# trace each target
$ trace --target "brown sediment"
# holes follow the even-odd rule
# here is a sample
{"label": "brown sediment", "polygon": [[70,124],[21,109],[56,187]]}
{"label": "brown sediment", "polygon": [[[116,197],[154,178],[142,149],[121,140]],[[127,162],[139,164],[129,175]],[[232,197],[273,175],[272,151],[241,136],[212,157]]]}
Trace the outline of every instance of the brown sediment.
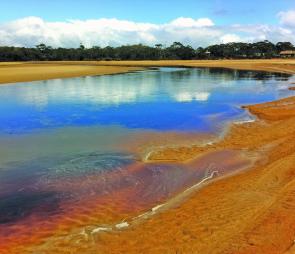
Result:
{"label": "brown sediment", "polygon": [[247,107],[251,113],[255,114],[256,115],[260,118],[270,120],[281,120],[290,118],[295,117],[295,108],[294,97],[289,97],[291,98],[280,99],[282,100],[277,101],[260,104],[249,106]]}
{"label": "brown sediment", "polygon": [[212,150],[215,150],[213,146],[202,147],[198,146],[193,145],[195,146],[172,147],[168,147],[153,151],[149,155],[147,159],[146,157],[146,161],[153,162],[161,161],[164,162],[184,162],[197,157],[199,155],[201,155]]}
{"label": "brown sediment", "polygon": [[[201,145],[216,139],[216,135],[210,133],[206,133],[186,132],[181,133],[170,131],[160,132],[150,131],[146,131],[143,133],[138,134],[140,135],[135,135],[135,137],[126,144],[122,144],[125,150],[129,150],[134,153],[139,154],[143,162],[152,162],[150,155],[152,155],[155,150],[161,151],[162,147],[179,147],[190,146],[194,144],[199,144]],[[170,162],[177,161],[173,158],[170,158]],[[167,163],[167,158],[165,160]],[[159,162],[160,160],[156,161]]]}

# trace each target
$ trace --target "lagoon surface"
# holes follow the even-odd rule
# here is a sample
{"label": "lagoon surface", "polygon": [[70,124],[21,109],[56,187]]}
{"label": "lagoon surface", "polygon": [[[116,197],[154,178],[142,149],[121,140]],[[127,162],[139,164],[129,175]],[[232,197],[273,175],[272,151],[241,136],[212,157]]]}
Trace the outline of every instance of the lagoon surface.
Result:
{"label": "lagoon surface", "polygon": [[[16,244],[24,246],[33,240],[38,245],[44,237],[73,233],[74,229],[103,225],[119,222],[126,217],[138,214],[164,201],[183,190],[197,183],[215,171],[224,174],[244,167],[248,162],[235,151],[223,151],[186,164],[168,163],[144,163],[143,158],[152,150],[160,147],[178,144],[202,144],[210,141],[225,131],[228,123],[248,121],[254,118],[239,106],[243,105],[269,101],[288,96],[291,92],[287,89],[292,78],[288,75],[219,69],[161,68],[130,73],[114,75],[53,80],[1,85],[0,90],[0,252]],[[224,159],[229,157],[233,160],[230,164]],[[38,232],[32,231],[32,227],[38,228]]]}
{"label": "lagoon surface", "polygon": [[116,125],[129,129],[148,129],[162,131],[201,131],[206,132],[215,130],[224,122],[234,118],[242,117],[245,113],[238,105],[268,101],[284,96],[287,92],[283,90],[283,81],[287,80],[287,76],[243,71],[236,71],[217,69],[195,69],[161,68],[157,70],[149,70],[126,74],[41,81],[2,86],[0,92],[0,129],[1,133],[19,134],[46,129],[60,128],[72,126],[78,127],[99,125],[103,126]]}

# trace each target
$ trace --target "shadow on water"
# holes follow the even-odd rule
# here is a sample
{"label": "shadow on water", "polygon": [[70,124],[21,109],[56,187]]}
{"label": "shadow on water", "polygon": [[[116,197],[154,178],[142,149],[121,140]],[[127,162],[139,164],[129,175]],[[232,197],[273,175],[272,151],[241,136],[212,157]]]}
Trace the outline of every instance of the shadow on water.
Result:
{"label": "shadow on water", "polygon": [[222,68],[202,68],[197,70],[201,71],[200,72],[200,75],[205,75],[205,74],[221,76],[227,76],[229,80],[230,79],[234,80],[241,79],[245,79],[264,80],[269,80],[274,79],[279,81],[283,81],[287,80],[293,76],[292,74],[283,73],[267,72],[252,71],[244,70],[237,70]]}
{"label": "shadow on water", "polygon": [[42,179],[46,178],[47,182],[54,179],[81,178],[91,174],[97,175],[106,172],[118,170],[125,166],[132,164],[135,160],[134,155],[117,153],[96,153],[92,153],[82,154],[78,154],[67,157],[41,158],[24,162],[15,163],[11,163],[6,166],[6,168],[2,168],[0,172],[0,194],[9,191],[16,191],[17,189],[26,190],[37,190],[43,186],[38,186],[38,185]]}
{"label": "shadow on water", "polygon": [[59,199],[57,193],[51,192],[32,192],[28,193],[24,192],[18,193],[11,193],[7,195],[0,195],[0,224],[4,224],[15,223],[20,220],[24,219],[32,214],[46,217],[52,214],[57,212],[59,208]]}
{"label": "shadow on water", "polygon": [[[134,156],[129,154],[111,153],[102,154],[100,153],[90,153],[88,154],[79,154],[66,158],[40,158],[35,160],[19,163],[12,163],[0,171],[0,224],[14,223],[33,214],[37,216],[49,216],[60,211],[59,203],[77,200],[82,193],[87,195],[92,191],[88,188],[83,189],[83,182],[87,181],[87,177],[94,177],[96,183],[100,181],[100,176],[106,172],[119,171],[126,166],[134,162]],[[62,191],[55,190],[55,187],[61,185],[69,187]],[[90,186],[99,194],[104,193],[103,189],[97,188]],[[69,188],[77,183],[80,189],[74,190]]]}

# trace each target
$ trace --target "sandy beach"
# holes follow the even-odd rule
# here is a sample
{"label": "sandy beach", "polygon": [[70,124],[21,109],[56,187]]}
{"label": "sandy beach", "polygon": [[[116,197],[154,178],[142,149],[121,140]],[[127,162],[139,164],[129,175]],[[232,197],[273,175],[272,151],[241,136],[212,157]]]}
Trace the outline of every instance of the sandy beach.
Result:
{"label": "sandy beach", "polygon": [[[204,254],[223,253],[263,253],[267,254],[292,253],[295,249],[295,212],[295,96],[276,101],[244,107],[258,118],[255,122],[240,124],[232,124],[226,136],[217,142],[203,147],[192,146],[188,147],[167,148],[150,154],[149,160],[156,161],[179,161],[183,163],[201,154],[224,149],[229,149],[260,154],[260,158],[252,168],[213,182],[196,191],[181,203],[170,209],[165,210],[155,216],[127,229],[114,232],[99,233],[88,241],[84,241],[71,253],[94,253],[98,250],[105,254],[118,253],[200,253]],[[165,66],[210,67],[277,72],[295,74],[295,60],[233,60],[211,61],[147,61],[131,62],[127,61],[117,62],[84,62],[4,63],[0,63],[0,82],[4,83],[92,75],[119,73],[137,70],[144,67]],[[68,244],[60,242],[59,244],[43,247],[41,253],[66,253],[69,248]]]}
{"label": "sandy beach", "polygon": [[86,76],[105,75],[107,74],[124,73],[132,71],[140,70],[140,67],[114,66],[100,66],[94,63],[86,62],[56,62],[52,63],[48,62],[33,63],[27,62],[29,63],[12,62],[14,63],[0,63],[0,84],[7,83],[11,83],[31,81],[44,80],[62,78],[66,78]]}

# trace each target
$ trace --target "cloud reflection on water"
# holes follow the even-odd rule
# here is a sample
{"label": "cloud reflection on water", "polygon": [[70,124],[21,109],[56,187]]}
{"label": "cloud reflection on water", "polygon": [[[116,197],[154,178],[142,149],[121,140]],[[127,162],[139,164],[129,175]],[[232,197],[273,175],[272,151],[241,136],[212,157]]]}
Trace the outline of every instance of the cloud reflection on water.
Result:
{"label": "cloud reflection on water", "polygon": [[[151,71],[118,75],[94,77],[86,77],[71,79],[60,79],[27,83],[17,85],[18,92],[16,94],[13,88],[7,87],[6,93],[11,96],[13,92],[20,102],[40,108],[45,108],[48,104],[61,102],[90,103],[105,106],[156,100],[159,96],[163,96],[168,100],[180,102],[203,101],[209,100],[211,93],[220,88],[235,87],[236,81],[241,74],[234,71],[203,69],[198,69],[194,70],[177,68],[172,71],[170,67],[167,71],[158,72],[156,71]],[[261,86],[255,88],[247,86],[245,88],[254,92],[258,89],[265,89]],[[264,77],[261,82],[264,83]],[[246,78],[245,83],[248,83]],[[260,83],[258,78],[257,82]]]}
{"label": "cloud reflection on water", "polygon": [[181,68],[160,68],[160,70],[149,70],[126,74],[51,80],[23,83],[12,85],[2,86],[0,90],[0,130],[7,132],[18,132],[41,128],[68,126],[110,125],[115,124],[129,128],[142,128],[158,130],[186,130],[211,131],[216,123],[207,121],[208,116],[217,114],[221,116],[220,122],[233,117],[238,117],[242,110],[237,110],[236,105],[247,104],[272,100],[286,95],[287,91],[277,89],[278,84],[285,84],[289,77],[281,74],[274,74],[255,72],[205,68],[201,69]]}

